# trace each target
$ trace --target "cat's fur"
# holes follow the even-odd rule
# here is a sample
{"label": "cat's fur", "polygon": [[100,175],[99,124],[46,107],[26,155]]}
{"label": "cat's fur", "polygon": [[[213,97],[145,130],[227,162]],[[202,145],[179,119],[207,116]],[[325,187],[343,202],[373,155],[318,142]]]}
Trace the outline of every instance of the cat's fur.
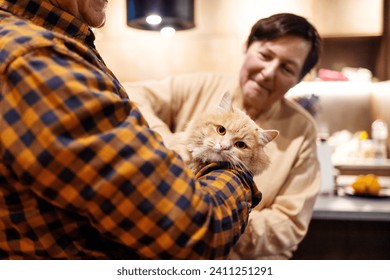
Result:
{"label": "cat's fur", "polygon": [[214,162],[226,162],[244,171],[248,171],[253,175],[259,174],[269,166],[269,159],[264,150],[264,146],[275,138],[279,132],[275,130],[263,130],[244,112],[232,106],[230,94],[226,93],[218,107],[213,112],[205,113],[194,119],[189,123],[184,132],[175,134],[174,143],[169,146],[180,154],[188,165],[196,172],[209,163]]}

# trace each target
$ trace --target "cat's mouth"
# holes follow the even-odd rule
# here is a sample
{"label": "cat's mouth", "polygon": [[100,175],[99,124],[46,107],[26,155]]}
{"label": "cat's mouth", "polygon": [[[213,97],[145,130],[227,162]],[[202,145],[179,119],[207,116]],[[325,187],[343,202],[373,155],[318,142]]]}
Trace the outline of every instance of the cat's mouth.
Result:
{"label": "cat's mouth", "polygon": [[227,157],[223,155],[227,152],[224,150],[216,150],[210,153],[209,154],[205,160],[211,161],[227,161]]}

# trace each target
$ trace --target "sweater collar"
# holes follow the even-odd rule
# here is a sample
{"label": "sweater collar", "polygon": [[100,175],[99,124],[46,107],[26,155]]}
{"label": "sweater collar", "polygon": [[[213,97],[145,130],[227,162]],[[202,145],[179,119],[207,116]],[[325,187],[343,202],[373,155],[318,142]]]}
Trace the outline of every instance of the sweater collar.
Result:
{"label": "sweater collar", "polygon": [[[270,119],[278,112],[281,105],[283,99],[277,101],[269,108],[261,114],[254,120],[256,121],[266,121]],[[232,91],[232,101],[234,105],[235,106],[240,109],[245,111],[245,109],[243,105],[244,103],[243,99],[243,95],[241,87],[237,84],[233,90]]]}

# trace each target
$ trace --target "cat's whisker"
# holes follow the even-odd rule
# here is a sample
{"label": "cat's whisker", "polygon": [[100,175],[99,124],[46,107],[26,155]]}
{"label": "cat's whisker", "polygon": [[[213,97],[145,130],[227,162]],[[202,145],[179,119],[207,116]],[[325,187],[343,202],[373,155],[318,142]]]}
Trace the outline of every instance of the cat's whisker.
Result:
{"label": "cat's whisker", "polygon": [[237,167],[239,169],[246,171],[252,172],[248,166],[241,160],[235,155],[231,154],[227,154],[227,158],[229,162],[233,167]]}

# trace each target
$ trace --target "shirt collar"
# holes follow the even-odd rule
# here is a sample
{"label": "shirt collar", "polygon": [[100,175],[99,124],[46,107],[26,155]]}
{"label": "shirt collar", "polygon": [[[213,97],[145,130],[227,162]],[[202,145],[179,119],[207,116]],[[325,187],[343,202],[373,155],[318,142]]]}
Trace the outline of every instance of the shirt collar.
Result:
{"label": "shirt collar", "polygon": [[91,46],[93,46],[94,35],[88,25],[65,11],[60,9],[45,1],[35,0],[20,0],[16,1],[12,0],[0,0],[0,9],[8,11],[17,16],[27,19],[36,24],[44,27],[54,32],[61,33],[86,43]]}

